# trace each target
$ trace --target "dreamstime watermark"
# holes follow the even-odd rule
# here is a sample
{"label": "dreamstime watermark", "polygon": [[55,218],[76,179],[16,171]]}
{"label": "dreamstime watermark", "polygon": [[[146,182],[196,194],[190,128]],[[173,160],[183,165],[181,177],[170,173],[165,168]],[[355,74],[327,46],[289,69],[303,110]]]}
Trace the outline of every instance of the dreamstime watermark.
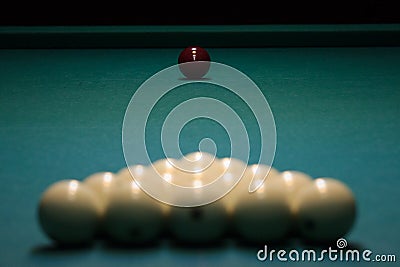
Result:
{"label": "dreamstime watermark", "polygon": [[[241,108],[250,111],[255,121],[251,126],[251,131],[257,128],[259,133],[257,146],[259,150],[258,161],[253,163],[271,166],[274,158],[276,145],[276,131],[274,119],[269,105],[263,93],[251,79],[239,70],[225,64],[210,62],[210,67],[206,76],[195,80],[187,79],[182,75],[179,64],[169,67],[158,72],[141,84],[131,99],[125,113],[122,130],[122,141],[125,160],[131,173],[135,173],[132,167],[138,163],[140,157],[140,164],[152,166],[152,161],[148,151],[156,151],[155,145],[160,141],[162,150],[166,159],[173,158],[183,159],[185,155],[181,151],[179,136],[183,128],[195,120],[208,120],[219,125],[227,133],[230,146],[230,158],[240,159],[247,163],[250,157],[251,144],[254,148],[254,141],[250,141],[249,129],[245,127],[249,118],[240,116],[236,106],[239,101],[233,103],[226,103],[214,96],[194,96],[189,99],[184,99],[169,110],[165,108],[171,101],[160,109],[168,114],[158,114],[152,117],[160,118],[161,124],[156,127],[148,127],[148,123],[155,122],[149,117],[157,111],[157,105],[176,89],[189,96],[192,90],[203,86],[207,88],[211,86],[218,87],[223,96],[228,92],[246,106]],[[228,193],[240,180],[245,170],[245,166],[241,172],[235,169],[235,175],[221,175],[209,183],[196,183],[192,186],[180,186],[163,177],[161,173],[153,172],[140,181],[132,175],[142,190],[157,200],[170,205],[184,207],[191,207],[205,205],[221,198]],[[207,137],[198,142],[198,151],[210,152],[201,148],[206,144],[210,147],[218,147],[213,140]],[[187,164],[178,165],[179,161],[170,160],[170,166],[191,173],[191,167],[184,169]],[[263,183],[249,183],[249,192],[254,191]],[[160,136],[155,137],[153,131],[161,127]],[[212,151],[215,161],[216,159],[216,151]],[[152,134],[151,141],[145,138]],[[185,86],[193,86],[185,91]],[[205,133],[208,129],[202,129]]]}
{"label": "dreamstime watermark", "polygon": [[285,262],[289,261],[296,262],[311,262],[330,261],[353,262],[396,262],[396,255],[392,254],[375,254],[369,249],[360,250],[347,248],[347,239],[341,238],[337,240],[335,248],[329,247],[326,249],[321,250],[309,249],[300,250],[294,249],[288,251],[283,249],[277,250],[273,249],[269,250],[266,244],[263,249],[260,249],[257,253],[257,259],[260,261],[278,261]]}

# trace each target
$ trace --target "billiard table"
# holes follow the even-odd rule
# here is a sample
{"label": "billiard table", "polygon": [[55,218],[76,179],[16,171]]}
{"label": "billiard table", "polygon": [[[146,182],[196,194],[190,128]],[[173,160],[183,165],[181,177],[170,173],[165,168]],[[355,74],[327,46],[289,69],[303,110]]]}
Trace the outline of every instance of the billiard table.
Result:
{"label": "billiard table", "polygon": [[[92,247],[63,249],[55,247],[42,231],[37,219],[37,205],[43,191],[51,184],[62,179],[72,178],[81,180],[94,172],[105,171],[116,172],[126,166],[122,138],[122,131],[126,110],[137,89],[153,75],[177,63],[178,54],[185,46],[198,45],[207,48],[212,61],[232,67],[249,77],[260,90],[267,101],[274,120],[276,139],[272,166],[279,170],[298,170],[315,177],[334,177],[346,183],[353,191],[357,201],[357,220],[346,238],[349,247],[373,252],[373,256],[379,254],[400,256],[399,207],[400,163],[400,25],[393,24],[367,25],[290,25],[142,26],[0,27],[0,175],[1,179],[0,208],[1,227],[0,266],[176,266],[181,265],[202,266],[273,266],[283,264],[278,260],[261,262],[257,258],[257,252],[265,247],[238,244],[233,240],[207,247],[175,246],[160,238],[160,244],[148,247],[114,247],[98,242]],[[208,97],[226,100],[229,107],[235,107],[251,134],[248,164],[256,162],[260,154],[260,140],[254,118],[240,100],[210,85],[211,76],[202,83],[197,83],[189,90],[182,90],[175,98],[165,95],[168,101],[159,102],[146,127],[147,149],[151,161],[165,157],[160,136],[163,122],[173,106],[195,97]],[[218,156],[224,157],[230,154],[229,133],[217,123],[201,118],[187,123],[180,131],[179,145],[183,152],[195,151],[204,138],[213,138]],[[347,262],[324,260],[327,265],[338,266]],[[302,262],[308,266],[320,266],[321,262]],[[137,155],[138,164],[146,155]],[[303,244],[295,243],[295,247],[304,248]]]}

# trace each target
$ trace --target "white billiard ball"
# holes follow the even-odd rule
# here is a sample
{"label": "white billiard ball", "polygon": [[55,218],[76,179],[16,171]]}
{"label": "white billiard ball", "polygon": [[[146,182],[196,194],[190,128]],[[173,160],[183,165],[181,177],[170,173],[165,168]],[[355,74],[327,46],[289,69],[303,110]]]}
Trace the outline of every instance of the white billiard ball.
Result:
{"label": "white billiard ball", "polygon": [[137,245],[151,243],[155,242],[162,232],[164,224],[164,215],[161,203],[148,195],[139,187],[136,181],[131,181],[129,185],[119,187],[115,187],[115,189],[111,194],[104,218],[104,223],[107,240],[117,244],[122,244]]}
{"label": "white billiard ball", "polygon": [[235,205],[239,195],[245,190],[245,181],[243,181],[245,173],[247,168],[247,164],[243,161],[239,159],[226,157],[226,158],[219,159],[223,168],[223,173],[220,179],[224,180],[224,184],[228,190],[221,200],[226,207],[228,212],[228,216],[231,216]]}
{"label": "white billiard ball", "polygon": [[[168,236],[173,240],[180,243],[201,244],[208,243],[216,240],[223,235],[227,224],[227,215],[225,206],[222,203],[216,202],[196,207],[184,207],[170,206],[167,213],[168,223]],[[193,152],[177,160],[166,159],[157,161],[153,165],[153,170],[158,169],[162,177],[168,182],[181,187],[186,187],[191,191],[186,194],[171,194],[170,201],[175,203],[179,197],[179,203],[184,203],[185,198],[201,198],[206,197],[207,192],[203,191],[202,187],[214,181],[222,171],[223,168],[217,158],[205,152]],[[193,203],[189,199],[187,203]]]}
{"label": "white billiard ball", "polygon": [[232,222],[235,236],[240,240],[250,243],[262,243],[264,244],[270,242],[277,243],[286,241],[290,232],[291,226],[291,217],[290,206],[285,194],[284,189],[278,186],[264,182],[255,192],[240,195],[234,207]]}
{"label": "white billiard ball", "polygon": [[97,236],[101,238],[104,234],[104,224],[103,226],[104,215],[111,193],[114,189],[114,187],[120,185],[120,181],[117,176],[117,175],[112,172],[97,172],[88,176],[81,181],[90,188],[97,196],[100,202],[101,206],[101,218]]}
{"label": "white billiard ball", "polygon": [[[159,199],[166,202],[170,202],[174,193],[171,187],[180,183],[176,174],[177,170],[176,163],[179,160],[172,158],[164,158],[156,161],[148,165],[145,169],[145,175],[139,176],[140,179],[145,179],[144,183],[153,189],[157,189],[157,194],[155,194]],[[163,206],[167,212],[168,209],[168,205]],[[152,184],[153,182],[158,183],[153,185]]]}
{"label": "white billiard ball", "polygon": [[181,162],[185,162],[188,166],[192,165],[191,169],[195,169],[200,170],[205,168],[211,164],[216,157],[213,155],[207,152],[201,151],[197,151],[186,154],[182,157],[180,159]]}
{"label": "white billiard ball", "polygon": [[153,169],[157,171],[161,174],[172,171],[176,168],[175,164],[176,166],[177,159],[173,158],[163,158],[155,161],[148,165],[151,166]]}
{"label": "white billiard ball", "polygon": [[[176,176],[172,174],[177,171],[176,170],[176,162],[179,160],[172,158],[164,158],[156,161],[150,164],[144,169],[142,169],[146,171],[146,176],[147,176],[151,175],[156,177],[157,178],[162,179],[166,182],[173,184],[176,182]],[[140,179],[140,174],[138,176]],[[143,174],[143,172],[139,173]],[[143,175],[141,177],[145,177]]]}
{"label": "white billiard ball", "polygon": [[170,211],[169,220],[169,234],[174,242],[187,244],[208,244],[220,241],[226,232],[228,223],[226,207],[219,200],[202,206],[194,207],[172,207]]}
{"label": "white billiard ball", "polygon": [[[263,164],[258,164],[246,165],[243,161],[236,159],[231,159],[233,165],[227,171],[226,175],[232,177],[237,180],[237,177],[241,177],[238,183],[234,187],[224,198],[228,206],[231,213],[234,212],[235,205],[239,200],[239,198],[244,198],[250,194],[250,190],[253,191],[265,181],[271,178],[279,173],[279,171],[273,167]],[[222,160],[227,161],[227,158]]]}
{"label": "white billiard ball", "polygon": [[266,182],[267,185],[273,183],[281,187],[285,190],[285,194],[290,202],[292,204],[293,200],[297,193],[301,188],[310,184],[313,182],[313,178],[309,175],[305,173],[300,171],[290,170],[284,171],[271,176],[271,179],[267,179]]}
{"label": "white billiard ball", "polygon": [[39,203],[38,212],[38,217],[42,230],[52,239],[62,245],[87,244],[93,241],[97,232],[99,225],[101,213],[101,204],[95,193],[86,185],[78,180],[70,179],[57,182],[49,186],[42,195]]}
{"label": "white billiard ball", "polygon": [[127,184],[129,185],[134,179],[133,175],[141,176],[146,166],[141,164],[137,164],[127,167],[125,167],[117,171],[115,179],[118,186],[122,186]]}
{"label": "white billiard ball", "polygon": [[253,165],[249,165],[241,182],[241,184],[242,184],[246,194],[255,190],[256,189],[265,182],[275,178],[274,177],[280,174],[280,172],[275,168],[271,166],[263,164],[251,164]]}
{"label": "white billiard ball", "polygon": [[223,169],[218,158],[209,153],[197,151],[187,154],[181,158],[176,163],[176,171],[175,175],[181,184],[177,184],[181,186],[191,187],[195,187],[201,184],[202,186],[207,185],[218,179],[222,173]]}
{"label": "white billiard ball", "polygon": [[299,233],[298,232],[297,226],[295,222],[295,214],[293,210],[293,201],[299,191],[304,187],[309,185],[313,183],[313,178],[309,175],[305,173],[300,171],[291,170],[287,170],[273,176],[265,181],[266,185],[267,186],[271,185],[272,186],[281,188],[290,205],[291,210],[292,214],[291,225],[291,234],[293,237],[297,237]]}
{"label": "white billiard ball", "polygon": [[129,167],[124,167],[122,168],[116,172],[117,180],[125,182],[129,182],[133,181],[133,178],[130,171]]}
{"label": "white billiard ball", "polygon": [[348,186],[337,179],[327,177],[315,179],[312,184],[304,187],[298,192],[294,200],[293,208],[296,218],[296,224],[302,238],[307,241],[316,242],[330,242],[345,236],[351,230],[356,218],[356,203],[354,194]]}
{"label": "white billiard ball", "polygon": [[178,175],[182,175],[185,176],[184,182],[186,186],[190,187],[195,181],[201,179],[202,184],[205,185],[210,183],[217,179],[219,174],[221,170],[219,163],[218,158],[209,153],[197,151],[187,154],[181,158],[177,162],[176,166],[177,166]]}
{"label": "white billiard ball", "polygon": [[111,172],[97,172],[88,176],[81,181],[94,191],[97,195],[101,202],[103,214],[107,205],[109,196],[112,190],[112,186],[116,186],[117,179],[115,174]]}

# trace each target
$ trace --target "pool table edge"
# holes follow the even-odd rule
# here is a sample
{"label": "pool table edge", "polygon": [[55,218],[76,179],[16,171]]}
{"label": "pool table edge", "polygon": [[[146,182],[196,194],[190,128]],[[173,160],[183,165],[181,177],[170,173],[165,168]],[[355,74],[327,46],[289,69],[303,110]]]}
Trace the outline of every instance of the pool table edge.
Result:
{"label": "pool table edge", "polygon": [[13,49],[20,48],[24,49],[39,48],[168,48],[183,47],[191,45],[198,45],[206,47],[279,47],[352,46],[400,46],[400,24],[342,24],[340,25],[221,25],[211,26],[205,25],[185,26],[171,25],[147,26],[143,25],[135,26],[14,26],[0,27],[0,49]]}

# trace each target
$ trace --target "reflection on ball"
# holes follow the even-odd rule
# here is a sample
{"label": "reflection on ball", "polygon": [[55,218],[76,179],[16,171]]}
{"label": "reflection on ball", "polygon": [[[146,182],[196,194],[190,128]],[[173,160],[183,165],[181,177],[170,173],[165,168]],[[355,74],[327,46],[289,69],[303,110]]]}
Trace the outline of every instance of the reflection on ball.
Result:
{"label": "reflection on ball", "polygon": [[208,73],[210,66],[210,57],[208,52],[204,48],[196,46],[191,46],[184,49],[179,55],[178,60],[179,68],[183,75],[190,79],[200,79]]}

